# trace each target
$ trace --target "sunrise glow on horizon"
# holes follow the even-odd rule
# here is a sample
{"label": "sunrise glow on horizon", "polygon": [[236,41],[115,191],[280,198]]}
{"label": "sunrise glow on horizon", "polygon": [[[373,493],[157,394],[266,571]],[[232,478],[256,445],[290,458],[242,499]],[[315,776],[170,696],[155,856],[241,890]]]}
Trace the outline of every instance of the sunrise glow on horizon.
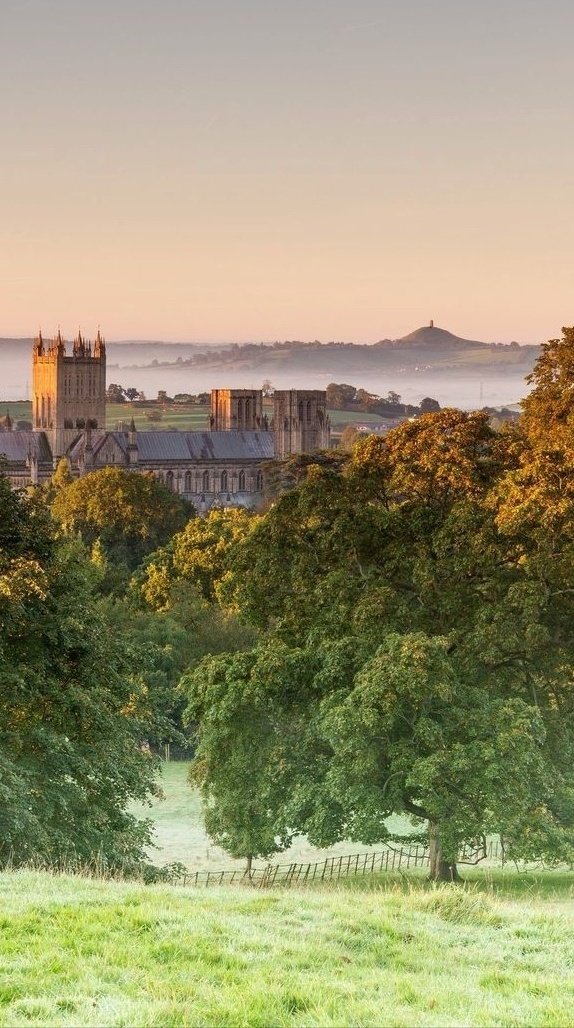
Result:
{"label": "sunrise glow on horizon", "polygon": [[98,4],[63,0],[4,0],[0,8],[0,64],[3,140],[0,179],[4,203],[0,225],[2,294],[0,338],[82,327],[92,334],[101,323],[108,339],[223,340],[321,339],[367,342],[403,335],[430,321],[469,339],[540,342],[574,321],[573,105],[574,73],[571,57],[574,10],[566,0],[486,0],[480,5],[453,0],[386,2],[379,0],[200,0],[100,0]]}

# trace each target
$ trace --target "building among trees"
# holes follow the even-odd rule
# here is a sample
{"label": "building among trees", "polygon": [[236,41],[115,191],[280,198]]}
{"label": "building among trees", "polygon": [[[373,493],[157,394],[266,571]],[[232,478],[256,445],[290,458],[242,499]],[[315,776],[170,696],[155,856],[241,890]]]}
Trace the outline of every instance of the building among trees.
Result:
{"label": "building among trees", "polygon": [[318,390],[283,390],[274,393],[274,413],[270,422],[263,412],[263,390],[217,389],[212,391],[209,430],[188,432],[172,430],[137,432],[133,419],[127,431],[107,431],[105,424],[106,384],[106,347],[99,331],[94,342],[86,341],[79,332],[69,352],[59,330],[55,340],[46,345],[40,332],[33,345],[33,431],[14,431],[11,420],[7,418],[0,430],[0,458],[4,458],[7,474],[14,488],[47,481],[60,459],[66,458],[75,477],[106,466],[124,466],[138,472],[150,472],[203,511],[215,504],[253,506],[263,491],[263,462],[330,447],[330,426],[326,408],[326,392]]}

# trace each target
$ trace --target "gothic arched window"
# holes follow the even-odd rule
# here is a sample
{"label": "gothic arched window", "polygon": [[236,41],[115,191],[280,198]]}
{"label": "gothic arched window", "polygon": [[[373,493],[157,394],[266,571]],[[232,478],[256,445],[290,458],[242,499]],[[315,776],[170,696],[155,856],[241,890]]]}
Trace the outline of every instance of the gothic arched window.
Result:
{"label": "gothic arched window", "polygon": [[184,478],[184,491],[188,493],[191,492],[192,487],[191,482],[191,472],[186,470]]}
{"label": "gothic arched window", "polygon": [[261,471],[259,471],[261,470],[257,471],[256,480],[256,490],[258,491],[262,491],[263,489],[263,475]]}
{"label": "gothic arched window", "polygon": [[246,481],[245,470],[240,470],[238,478],[238,490],[241,492],[245,491],[246,485]]}
{"label": "gothic arched window", "polygon": [[173,471],[169,470],[166,474],[165,484],[167,488],[171,491],[173,491],[174,485],[174,478]]}
{"label": "gothic arched window", "polygon": [[202,488],[204,492],[209,491],[209,473],[207,470],[203,472],[202,481]]}
{"label": "gothic arched window", "polygon": [[228,487],[228,475],[225,469],[221,474],[221,485],[220,487],[222,492],[227,491]]}

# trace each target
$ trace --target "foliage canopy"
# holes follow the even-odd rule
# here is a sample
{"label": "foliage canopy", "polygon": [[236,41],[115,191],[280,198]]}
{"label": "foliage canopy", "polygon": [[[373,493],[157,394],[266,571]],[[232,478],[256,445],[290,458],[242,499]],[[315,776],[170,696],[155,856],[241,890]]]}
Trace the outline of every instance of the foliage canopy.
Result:
{"label": "foliage canopy", "polygon": [[[383,440],[371,436],[358,444],[347,460],[309,466],[299,485],[278,499],[247,537],[234,548],[222,595],[267,636],[267,644],[239,664],[234,656],[211,658],[189,677],[189,716],[199,721],[197,770],[221,840],[238,826],[230,799],[249,772],[249,762],[232,726],[252,717],[250,751],[256,755],[257,773],[248,785],[263,819],[249,843],[252,854],[266,850],[271,826],[279,842],[297,831],[322,844],[346,838],[372,843],[387,837],[386,820],[391,813],[411,814],[416,832],[428,821],[433,877],[455,878],[457,854],[464,843],[476,843],[489,832],[501,833],[512,856],[556,860],[574,857],[574,624],[571,595],[574,590],[574,551],[569,542],[570,507],[562,503],[550,545],[540,519],[552,504],[529,439],[512,432],[494,433],[485,414],[443,410],[399,426]],[[533,517],[515,518],[517,481],[531,475]],[[234,786],[224,780],[218,746],[238,761]],[[220,692],[205,683],[230,682],[224,704]]]}

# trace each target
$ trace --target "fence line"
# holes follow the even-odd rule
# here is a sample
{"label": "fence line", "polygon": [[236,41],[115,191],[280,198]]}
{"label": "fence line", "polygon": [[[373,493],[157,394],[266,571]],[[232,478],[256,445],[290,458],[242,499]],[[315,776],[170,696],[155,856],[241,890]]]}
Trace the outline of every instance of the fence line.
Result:
{"label": "fence line", "polygon": [[[343,877],[353,877],[380,872],[394,871],[427,866],[430,860],[429,850],[421,845],[406,848],[389,846],[377,852],[329,857],[322,861],[304,863],[268,864],[262,868],[218,870],[208,870],[184,873],[178,883],[186,886],[200,886],[242,884],[249,883],[258,889],[279,885],[304,884],[308,882],[337,880]],[[504,851],[498,839],[472,847],[464,847],[459,857],[459,863],[475,864],[484,859],[504,861]]]}

